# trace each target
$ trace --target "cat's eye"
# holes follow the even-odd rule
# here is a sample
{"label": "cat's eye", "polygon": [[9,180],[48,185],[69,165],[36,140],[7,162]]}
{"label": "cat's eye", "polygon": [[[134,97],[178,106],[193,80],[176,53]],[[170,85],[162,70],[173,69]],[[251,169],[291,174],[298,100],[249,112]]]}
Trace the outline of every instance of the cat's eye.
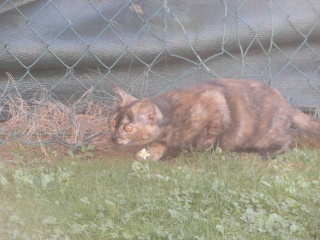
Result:
{"label": "cat's eye", "polygon": [[131,132],[133,130],[133,126],[132,126],[128,124],[127,123],[124,127],[125,132]]}
{"label": "cat's eye", "polygon": [[116,120],[112,119],[110,123],[112,127],[116,127]]}

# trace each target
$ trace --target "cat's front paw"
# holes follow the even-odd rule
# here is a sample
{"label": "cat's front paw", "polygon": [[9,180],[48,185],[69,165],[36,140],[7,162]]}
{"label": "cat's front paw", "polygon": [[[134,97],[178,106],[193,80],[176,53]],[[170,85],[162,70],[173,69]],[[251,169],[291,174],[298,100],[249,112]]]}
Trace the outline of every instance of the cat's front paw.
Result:
{"label": "cat's front paw", "polygon": [[139,160],[145,159],[143,160],[150,159],[154,161],[158,161],[163,156],[166,151],[166,147],[162,144],[158,143],[154,143],[150,145],[148,149],[143,148],[142,150],[136,153],[135,158]]}
{"label": "cat's front paw", "polygon": [[150,157],[150,153],[144,148],[142,150],[136,153],[136,159],[143,159],[145,160]]}
{"label": "cat's front paw", "polygon": [[138,151],[135,155],[135,159],[140,160],[145,160],[150,159],[154,161],[158,161],[161,158],[162,154],[161,156],[159,155],[157,156],[156,154],[152,153],[151,153],[144,148],[140,151]]}

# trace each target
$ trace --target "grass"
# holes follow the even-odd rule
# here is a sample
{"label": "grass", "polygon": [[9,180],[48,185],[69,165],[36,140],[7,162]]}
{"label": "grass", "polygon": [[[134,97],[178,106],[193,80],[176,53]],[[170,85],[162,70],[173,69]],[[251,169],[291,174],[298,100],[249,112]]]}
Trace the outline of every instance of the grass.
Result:
{"label": "grass", "polygon": [[85,160],[76,156],[61,158],[49,163],[38,157],[27,164],[23,162],[24,154],[18,154],[20,160],[14,165],[0,164],[0,239],[320,239],[320,151],[293,149],[273,160],[264,161],[255,155],[247,154],[216,153],[215,156],[201,153],[183,153],[176,159],[166,162],[157,163],[146,161],[137,162],[132,159],[113,159]]}

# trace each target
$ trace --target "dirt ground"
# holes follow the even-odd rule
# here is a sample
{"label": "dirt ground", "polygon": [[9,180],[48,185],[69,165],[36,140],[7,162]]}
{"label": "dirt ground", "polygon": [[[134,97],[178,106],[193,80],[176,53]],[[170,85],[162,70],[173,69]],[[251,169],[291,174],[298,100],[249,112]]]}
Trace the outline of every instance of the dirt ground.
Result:
{"label": "dirt ground", "polygon": [[[0,162],[14,163],[17,161],[30,162],[39,159],[44,159],[49,161],[53,161],[56,159],[61,159],[71,155],[80,159],[89,160],[96,160],[113,159],[126,157],[131,158],[133,154],[137,152],[142,147],[126,147],[114,144],[110,140],[108,134],[96,138],[88,145],[79,146],[79,148],[72,150],[60,144],[53,144],[48,147],[45,147],[40,144],[31,145],[22,143],[17,141],[12,141],[0,146]],[[295,133],[293,142],[292,140],[291,148],[312,149],[320,149],[320,143],[319,139],[299,133]]]}
{"label": "dirt ground", "polygon": [[78,148],[72,150],[66,147],[59,144],[53,144],[48,147],[36,143],[31,145],[23,143],[16,141],[10,141],[5,144],[0,146],[0,162],[15,163],[16,161],[20,161],[27,162],[42,159],[50,161],[61,159],[68,157],[74,157],[80,159],[86,160],[105,159],[115,159],[121,157],[129,157],[140,149],[136,147],[125,147],[112,143],[108,138],[104,138],[105,142],[101,139],[92,143],[88,145],[82,145]]}

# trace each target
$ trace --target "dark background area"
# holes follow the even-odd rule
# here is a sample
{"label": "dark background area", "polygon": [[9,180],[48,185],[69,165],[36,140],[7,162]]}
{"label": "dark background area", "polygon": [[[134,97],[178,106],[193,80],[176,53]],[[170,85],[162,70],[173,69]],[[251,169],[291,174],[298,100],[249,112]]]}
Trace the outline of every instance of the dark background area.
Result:
{"label": "dark background area", "polygon": [[[37,92],[44,90],[48,93],[48,98],[54,98],[64,102],[75,100],[92,87],[94,98],[113,99],[111,88],[117,85],[138,96],[153,96],[174,87],[190,85],[218,77],[252,79],[271,85],[276,88],[295,106],[303,109],[320,107],[320,83],[319,79],[320,53],[320,0],[303,0],[299,1],[285,0],[272,1],[256,0],[193,1],[177,0],[140,0],[136,1],[112,0],[108,1],[96,0],[55,0],[49,1],[39,0],[29,1],[14,0],[8,1],[0,0],[0,104],[18,91],[25,100],[32,99]],[[6,72],[10,73],[15,81],[9,80]]]}

